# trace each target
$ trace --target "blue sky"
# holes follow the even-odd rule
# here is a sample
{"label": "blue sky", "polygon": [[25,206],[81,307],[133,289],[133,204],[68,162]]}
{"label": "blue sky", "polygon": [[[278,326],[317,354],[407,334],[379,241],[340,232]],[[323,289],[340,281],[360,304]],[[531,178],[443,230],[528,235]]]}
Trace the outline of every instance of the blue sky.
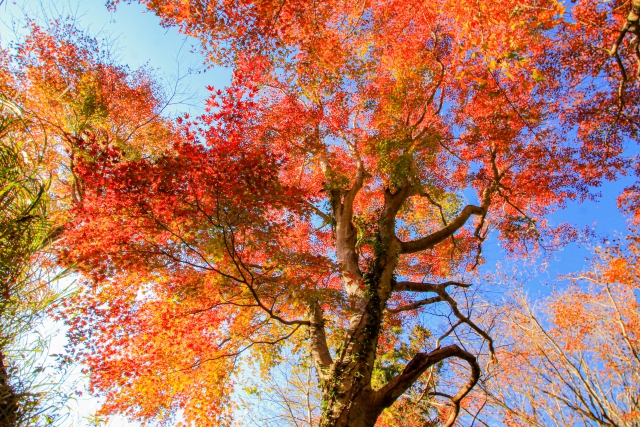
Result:
{"label": "blue sky", "polygon": [[[110,40],[116,58],[120,63],[129,65],[133,69],[145,66],[153,68],[161,81],[169,88],[174,84],[176,76],[184,77],[180,84],[191,95],[195,95],[195,100],[190,100],[189,104],[195,104],[195,110],[201,109],[204,101],[209,92],[205,89],[205,85],[222,86],[228,82],[230,74],[228,70],[219,68],[203,71],[203,58],[198,52],[199,48],[197,40],[181,35],[174,29],[168,29],[160,27],[158,18],[152,13],[145,13],[145,8],[137,4],[121,4],[115,12],[108,11],[105,5],[105,0],[5,0],[0,6],[0,41],[5,44],[14,39],[14,31],[20,32],[26,14],[40,22],[59,17],[72,16],[76,18],[80,28],[101,39]],[[185,104],[173,108],[174,112],[193,112],[194,106]]]}
{"label": "blue sky", "polygon": [[[179,34],[176,30],[161,28],[158,20],[153,14],[145,13],[143,6],[122,4],[115,13],[107,11],[103,0],[5,0],[0,7],[0,40],[4,45],[15,37],[14,30],[20,31],[25,13],[41,21],[60,16],[71,15],[77,17],[81,28],[86,28],[91,34],[111,39],[120,63],[127,64],[134,69],[145,65],[153,68],[167,86],[173,85],[179,75],[183,77],[180,83],[184,93],[179,98],[187,100],[183,103],[171,107],[171,115],[200,112],[208,92],[204,86],[211,85],[218,87],[224,86],[229,80],[229,71],[224,69],[202,70],[203,59],[198,53],[198,42]],[[605,184],[601,189],[602,196],[597,202],[589,201],[582,204],[571,202],[568,208],[553,215],[550,220],[556,224],[566,221],[581,228],[595,226],[595,234],[601,237],[625,231],[625,220],[616,208],[616,198],[624,186],[630,184],[629,180]],[[551,288],[543,285],[551,284],[557,275],[579,270],[585,266],[584,259],[591,253],[586,247],[573,244],[562,252],[551,256],[544,272],[528,283],[526,287],[532,296],[548,293]],[[97,407],[97,401],[89,399],[80,401],[70,421],[86,416]],[[485,250],[488,268],[503,257],[501,251],[495,244],[490,244]],[[121,420],[115,420],[109,425],[116,426],[135,425],[125,423]],[[59,338],[53,345],[58,349],[64,342]]]}

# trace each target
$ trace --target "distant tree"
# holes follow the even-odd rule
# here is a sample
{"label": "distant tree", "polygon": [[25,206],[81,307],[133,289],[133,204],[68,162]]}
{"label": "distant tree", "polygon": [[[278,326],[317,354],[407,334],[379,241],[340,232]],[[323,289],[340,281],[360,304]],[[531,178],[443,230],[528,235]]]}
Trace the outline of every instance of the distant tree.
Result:
{"label": "distant tree", "polygon": [[509,426],[599,426],[632,427],[640,425],[640,307],[639,299],[640,283],[638,260],[639,250],[637,238],[632,236],[616,245],[597,250],[596,257],[589,270],[571,277],[571,284],[533,306],[524,296],[519,296],[506,309],[505,320],[495,332],[501,335],[505,346],[498,354],[500,365],[495,374],[484,386],[489,397],[489,406],[493,406]]}
{"label": "distant tree", "polygon": [[[25,426],[35,422],[41,409],[37,391],[30,388],[36,366],[32,365],[28,377],[15,376],[15,364],[20,357],[15,355],[21,338],[40,324],[47,310],[56,297],[56,292],[49,286],[51,277],[47,277],[46,269],[37,267],[36,255],[45,245],[53,229],[48,213],[49,203],[48,191],[49,179],[41,164],[42,148],[28,137],[26,120],[20,107],[2,96],[4,92],[0,94],[1,109],[0,114],[0,427]],[[20,363],[28,365],[30,357],[23,357]],[[21,371],[29,371],[26,365]]]}
{"label": "distant tree", "polygon": [[278,363],[271,367],[267,375],[260,375],[259,366],[252,366],[248,372],[237,393],[237,416],[232,425],[240,427],[245,425],[295,427],[309,427],[317,425],[321,411],[321,394],[315,376],[313,365],[309,356],[292,355],[283,353],[278,356]]}

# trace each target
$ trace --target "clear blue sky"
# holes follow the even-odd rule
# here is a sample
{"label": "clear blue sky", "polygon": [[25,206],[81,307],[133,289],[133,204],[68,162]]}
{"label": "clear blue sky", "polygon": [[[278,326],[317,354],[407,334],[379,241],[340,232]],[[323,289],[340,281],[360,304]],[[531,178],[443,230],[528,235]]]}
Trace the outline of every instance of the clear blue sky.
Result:
{"label": "clear blue sky", "polygon": [[[120,62],[135,68],[146,65],[156,70],[159,77],[168,84],[174,84],[177,74],[186,75],[189,69],[202,69],[203,57],[189,52],[198,50],[197,42],[177,33],[175,29],[160,28],[158,19],[152,14],[144,12],[144,8],[136,4],[132,5],[122,4],[116,12],[109,12],[104,5],[105,0],[5,0],[0,7],[0,41],[5,44],[14,38],[14,29],[23,26],[25,13],[41,21],[61,16],[77,16],[81,28],[88,29],[91,34],[113,40]],[[569,208],[552,216],[551,221],[556,224],[566,221],[583,228],[587,226],[595,226],[595,231],[598,236],[612,235],[616,232],[625,232],[625,220],[616,208],[616,198],[626,183],[621,182],[603,185],[601,198],[598,202],[570,203]],[[573,245],[551,258],[545,272],[526,285],[532,295],[548,293],[551,288],[542,285],[552,282],[557,275],[583,269],[585,257],[589,256],[588,248]],[[187,104],[177,105],[171,110],[172,114],[199,112],[208,93],[205,89],[206,84],[221,87],[229,81],[229,70],[214,69],[203,73],[192,73],[181,81],[184,91],[194,95]],[[489,268],[502,258],[501,250],[493,243],[485,251]],[[74,417],[86,415],[96,408],[97,402],[93,400],[82,401]],[[127,426],[120,420],[114,420],[110,426]],[[58,340],[54,345],[59,348],[62,342]]]}

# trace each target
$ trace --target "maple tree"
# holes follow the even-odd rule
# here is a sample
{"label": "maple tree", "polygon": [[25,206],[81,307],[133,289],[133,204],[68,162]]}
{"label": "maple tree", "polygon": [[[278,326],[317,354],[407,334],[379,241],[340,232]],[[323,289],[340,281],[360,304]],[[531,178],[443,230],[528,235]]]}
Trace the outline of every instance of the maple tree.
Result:
{"label": "maple tree", "polygon": [[498,373],[484,385],[492,405],[509,426],[560,425],[636,426],[640,419],[638,382],[640,374],[639,343],[640,308],[636,294],[638,289],[637,237],[632,234],[620,243],[599,250],[590,270],[572,276],[570,286],[539,302],[535,310],[521,294],[507,309],[505,321],[499,331],[511,345],[500,352],[501,365]]}
{"label": "maple tree", "polygon": [[169,101],[148,69],[142,68],[134,71],[114,61],[107,42],[91,37],[76,27],[72,19],[56,19],[44,27],[27,18],[25,37],[4,48],[3,54],[7,59],[7,65],[3,72],[4,81],[3,96],[21,109],[31,125],[28,129],[30,138],[42,144],[41,165],[50,176],[49,193],[52,197],[55,221],[59,225],[65,225],[68,210],[82,199],[82,184],[74,172],[74,161],[84,140],[100,145],[120,147],[129,158],[151,155],[157,148],[165,145],[172,126],[161,114]]}
{"label": "maple tree", "polygon": [[[232,422],[234,381],[241,381],[240,356],[251,353],[266,374],[284,351],[309,354],[315,365],[322,403],[319,425],[356,427],[390,423],[413,391],[426,407],[421,422],[454,425],[461,403],[480,378],[479,352],[493,356],[493,340],[465,302],[477,266],[483,262],[481,247],[493,230],[506,251],[515,256],[573,237],[570,227],[550,227],[544,217],[570,200],[589,196],[589,187],[626,170],[623,141],[636,135],[633,91],[638,89],[623,66],[633,59],[624,33],[637,33],[637,18],[623,13],[626,3],[581,3],[572,9],[574,20],[566,19],[564,4],[555,1],[433,2],[202,1],[142,0],[167,24],[200,38],[211,61],[234,68],[231,87],[213,91],[206,114],[181,119],[150,156],[127,156],[127,146],[82,139],[75,170],[84,187],[60,255],[64,261],[78,266],[88,279],[84,289],[69,306],[72,345],[91,370],[92,390],[107,396],[101,412],[169,423],[179,412],[186,425],[219,425]],[[619,26],[621,16],[629,23],[618,38],[580,20],[585,13]],[[445,365],[466,363],[466,372],[456,375],[458,388],[447,387]],[[448,311],[441,325],[425,311],[436,307]],[[588,48],[610,38],[613,50]]]}
{"label": "maple tree", "polygon": [[123,146],[127,158],[144,156],[161,144],[171,132],[170,123],[159,115],[167,102],[147,70],[132,71],[114,63],[104,45],[76,28],[72,19],[52,21],[45,27],[27,19],[26,36],[0,48],[0,358],[0,425],[10,427],[25,425],[52,425],[70,392],[63,383],[65,366],[54,372],[38,358],[47,349],[48,339],[39,335],[38,327],[51,313],[52,307],[67,291],[55,283],[67,273],[57,266],[50,244],[60,240],[70,216],[70,209],[81,200],[83,185],[74,171],[76,158],[83,141],[89,140],[98,145]]}

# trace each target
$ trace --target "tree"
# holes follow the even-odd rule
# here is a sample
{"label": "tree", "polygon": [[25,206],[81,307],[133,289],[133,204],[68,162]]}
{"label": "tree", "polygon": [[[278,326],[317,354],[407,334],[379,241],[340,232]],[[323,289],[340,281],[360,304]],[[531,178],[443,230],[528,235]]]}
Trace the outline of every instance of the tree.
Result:
{"label": "tree", "polygon": [[130,157],[150,156],[157,149],[164,146],[171,132],[169,122],[159,115],[173,98],[165,93],[147,69],[131,70],[114,62],[107,42],[88,35],[77,27],[72,19],[58,19],[44,27],[28,19],[27,26],[29,31],[24,40],[12,46],[11,68],[8,72],[12,99],[39,125],[30,130],[37,133],[33,137],[47,143],[49,148],[44,159],[52,176],[52,192],[59,213],[66,212],[82,199],[82,183],[78,182],[74,172],[74,162],[83,141],[88,140],[100,145],[119,147]]}
{"label": "tree", "polygon": [[321,411],[321,404],[320,391],[314,378],[313,364],[309,357],[297,358],[285,354],[281,354],[277,364],[271,368],[267,377],[257,372],[247,375],[242,384],[246,397],[240,394],[233,425],[241,426],[245,425],[266,426],[293,426],[297,427],[317,425]]}
{"label": "tree", "polygon": [[10,377],[6,360],[6,353],[8,345],[22,329],[18,321],[25,307],[20,303],[19,295],[26,291],[37,291],[38,283],[34,284],[29,270],[29,263],[31,256],[46,237],[47,233],[46,217],[44,213],[45,204],[42,198],[45,191],[45,184],[39,181],[36,173],[31,174],[21,156],[21,148],[6,143],[15,118],[11,115],[21,112],[16,106],[2,100],[4,109],[0,129],[0,204],[2,215],[0,222],[0,289],[2,297],[0,299],[0,325],[2,325],[2,335],[0,339],[0,426],[15,426],[21,414],[21,393],[9,381]]}
{"label": "tree", "polygon": [[509,425],[518,426],[561,425],[635,427],[640,423],[639,388],[640,373],[639,344],[640,307],[637,296],[638,285],[637,242],[633,236],[625,242],[599,250],[591,268],[584,273],[573,276],[571,285],[539,303],[536,311],[522,295],[509,305],[500,332],[509,344],[500,355],[501,364],[499,372],[485,385],[492,404]]}
{"label": "tree", "polygon": [[67,272],[59,269],[50,245],[60,239],[70,215],[71,207],[82,199],[83,184],[74,173],[74,161],[85,138],[95,144],[124,146],[128,157],[143,156],[160,144],[171,131],[167,121],[158,114],[166,103],[147,70],[131,71],[114,63],[98,40],[87,36],[73,25],[72,20],[52,21],[46,29],[28,20],[28,35],[11,46],[0,47],[0,426],[51,425],[59,416],[69,392],[56,384],[54,376],[38,357],[48,349],[48,340],[38,336],[38,327],[52,315],[52,308],[66,294],[55,282]]}
{"label": "tree", "polygon": [[[153,158],[125,159],[117,148],[82,142],[85,154],[77,170],[87,188],[61,257],[83,269],[89,281],[72,307],[82,313],[70,320],[79,358],[90,366],[93,390],[107,396],[103,412],[168,423],[178,412],[188,425],[220,425],[230,420],[233,410],[230,398],[242,353],[251,352],[267,373],[284,350],[312,355],[322,395],[321,426],[370,426],[413,386],[428,408],[445,399],[433,421],[453,426],[463,400],[481,376],[477,354],[493,355],[492,338],[464,301],[482,259],[482,244],[493,230],[512,257],[550,247],[574,235],[569,227],[550,228],[544,217],[569,200],[590,196],[588,187],[624,168],[621,149],[594,150],[593,127],[574,133],[587,120],[571,113],[594,101],[589,88],[574,84],[584,74],[608,81],[566,47],[585,43],[584,28],[563,18],[564,5],[554,1],[481,3],[438,1],[431,2],[199,1],[142,1],[168,24],[200,38],[212,61],[234,67],[232,86],[213,93],[204,116],[180,120],[171,146]],[[610,134],[619,139],[636,132],[630,121],[613,119]],[[464,374],[454,376],[444,368],[460,361],[468,366]],[[424,312],[445,309],[442,323]]]}
{"label": "tree", "polygon": [[51,263],[44,254],[39,253],[49,240],[53,229],[49,214],[49,179],[42,165],[42,155],[47,148],[30,138],[28,119],[20,107],[4,97],[7,93],[7,86],[0,87],[0,193],[0,405],[0,426],[7,427],[33,425],[49,416],[53,399],[46,395],[47,388],[38,379],[38,374],[41,370],[32,356],[40,351],[39,343],[32,337],[30,345],[24,345],[25,336],[36,329],[50,310],[52,303],[61,295],[52,284],[56,275],[47,265]]}

